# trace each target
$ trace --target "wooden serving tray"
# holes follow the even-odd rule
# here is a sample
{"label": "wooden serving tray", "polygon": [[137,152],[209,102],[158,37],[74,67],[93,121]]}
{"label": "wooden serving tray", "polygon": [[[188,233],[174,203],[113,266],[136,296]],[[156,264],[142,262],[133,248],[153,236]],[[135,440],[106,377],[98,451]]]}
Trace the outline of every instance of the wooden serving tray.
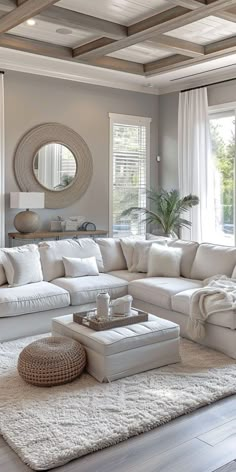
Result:
{"label": "wooden serving tray", "polygon": [[127,316],[110,316],[109,319],[96,319],[96,308],[87,312],[75,313],[73,315],[73,321],[77,323],[88,327],[92,329],[97,331],[101,331],[114,328],[116,327],[120,327],[142,322],[148,321],[148,313],[141,310],[134,310],[138,313]]}

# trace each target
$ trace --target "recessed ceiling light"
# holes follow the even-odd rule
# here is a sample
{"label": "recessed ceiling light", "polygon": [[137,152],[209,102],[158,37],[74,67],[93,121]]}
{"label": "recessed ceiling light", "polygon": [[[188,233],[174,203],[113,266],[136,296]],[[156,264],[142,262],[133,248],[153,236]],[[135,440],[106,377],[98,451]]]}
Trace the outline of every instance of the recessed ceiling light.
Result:
{"label": "recessed ceiling light", "polygon": [[58,33],[64,35],[68,35],[72,34],[72,30],[68,28],[59,28],[55,31]]}
{"label": "recessed ceiling light", "polygon": [[30,19],[29,19],[26,21],[27,25],[32,26],[36,25],[36,21],[32,18]]}

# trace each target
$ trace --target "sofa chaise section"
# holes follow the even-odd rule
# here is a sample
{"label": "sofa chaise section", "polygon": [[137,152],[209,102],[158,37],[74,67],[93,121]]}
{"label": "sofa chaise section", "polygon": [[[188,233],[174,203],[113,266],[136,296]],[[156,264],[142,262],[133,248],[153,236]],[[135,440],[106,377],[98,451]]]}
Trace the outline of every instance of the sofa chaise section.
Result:
{"label": "sofa chaise section", "polygon": [[130,295],[132,295],[134,299],[140,299],[144,302],[150,303],[167,309],[171,309],[171,302],[172,296],[181,291],[191,289],[197,289],[202,287],[202,282],[200,281],[190,279],[186,279],[182,277],[178,278],[162,277],[151,277],[153,278],[148,278],[134,281],[130,282],[128,290]]}

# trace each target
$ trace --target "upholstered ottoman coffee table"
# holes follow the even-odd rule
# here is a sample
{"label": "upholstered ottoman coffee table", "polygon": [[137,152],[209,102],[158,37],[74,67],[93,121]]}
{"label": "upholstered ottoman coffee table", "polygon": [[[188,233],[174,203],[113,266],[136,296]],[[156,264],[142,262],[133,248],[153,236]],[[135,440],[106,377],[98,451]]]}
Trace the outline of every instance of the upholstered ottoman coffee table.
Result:
{"label": "upholstered ottoman coffee table", "polygon": [[52,336],[67,336],[78,341],[84,346],[87,356],[87,371],[100,382],[112,381],[124,377],[180,361],[179,348],[179,326],[172,322],[162,319],[150,314],[148,321],[103,331],[95,331],[83,325],[73,322],[73,315],[67,315],[52,319]]}

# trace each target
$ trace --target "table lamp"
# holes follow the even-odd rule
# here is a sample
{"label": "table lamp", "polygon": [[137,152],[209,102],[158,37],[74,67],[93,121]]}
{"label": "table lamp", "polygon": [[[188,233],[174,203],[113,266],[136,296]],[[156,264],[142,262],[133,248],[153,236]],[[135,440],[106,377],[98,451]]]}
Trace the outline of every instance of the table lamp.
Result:
{"label": "table lamp", "polygon": [[20,212],[15,216],[14,223],[16,230],[22,233],[29,233],[34,232],[38,230],[40,226],[40,218],[38,214],[30,209],[37,209],[44,208],[45,197],[44,193],[38,192],[10,192],[10,208],[25,209],[25,211]]}

